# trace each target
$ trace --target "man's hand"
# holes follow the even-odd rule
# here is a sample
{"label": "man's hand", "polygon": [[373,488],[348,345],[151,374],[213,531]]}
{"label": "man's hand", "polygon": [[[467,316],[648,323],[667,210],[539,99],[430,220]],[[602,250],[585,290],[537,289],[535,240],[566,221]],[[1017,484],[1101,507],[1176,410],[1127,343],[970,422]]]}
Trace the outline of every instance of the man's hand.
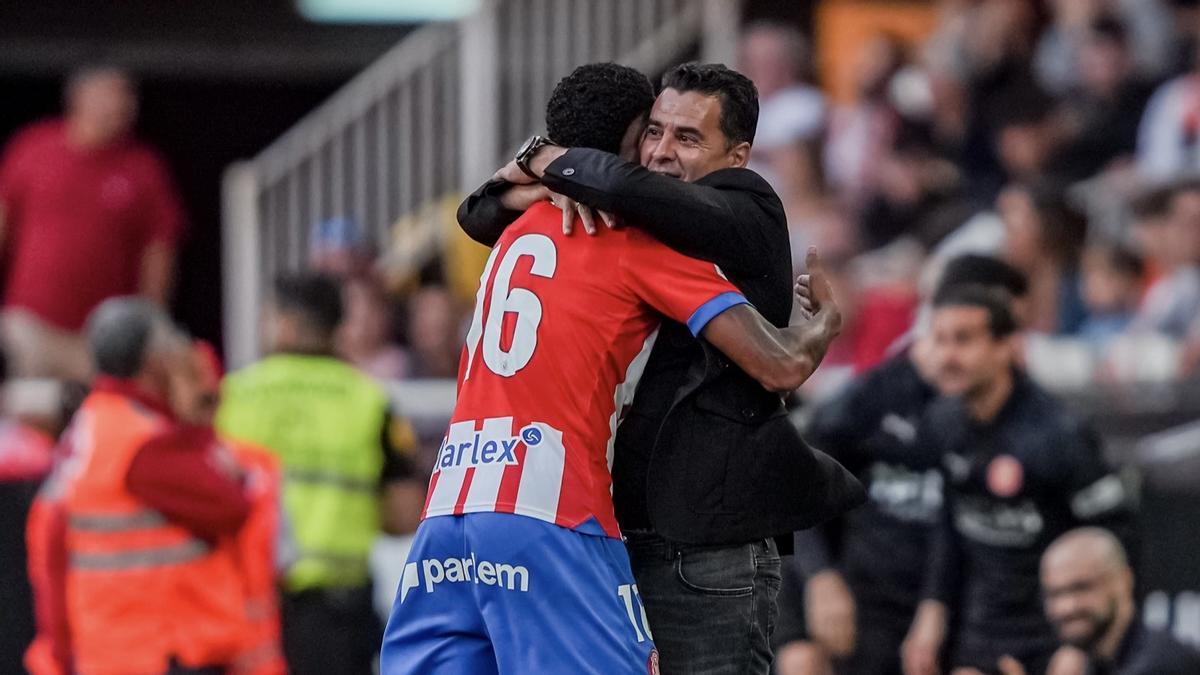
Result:
{"label": "man's hand", "polygon": [[515,159],[511,161],[494,174],[493,179],[503,180],[515,185],[536,184],[551,163],[566,153],[567,148],[551,145],[541,147],[537,152],[528,162],[529,169],[539,178],[531,177],[517,165]]}
{"label": "man's hand", "polygon": [[514,185],[529,185],[538,183],[537,179],[530,176],[521,169],[514,160],[513,160],[497,171],[492,178],[494,180],[502,180]]}
{"label": "man's hand", "polygon": [[574,223],[577,215],[582,222],[585,232],[589,235],[596,235],[598,231],[595,222],[597,213],[608,229],[615,229],[617,225],[615,217],[607,212],[599,211],[575,201],[563,195],[555,193],[550,193],[552,202],[562,211],[562,228],[565,235],[571,235],[574,230]]}
{"label": "man's hand", "polygon": [[839,573],[833,570],[825,570],[814,575],[806,582],[805,595],[805,609],[807,625],[813,639],[835,658],[845,657],[853,652],[856,639],[855,602],[852,594]]}
{"label": "man's hand", "polygon": [[523,212],[538,202],[551,199],[553,193],[539,183],[534,184],[514,185],[509,188],[501,195],[500,200],[503,207],[510,210]]}
{"label": "man's hand", "polygon": [[932,600],[924,600],[919,606],[912,626],[902,645],[901,652],[904,675],[936,675],[940,672],[938,658],[946,634],[946,609],[942,603]]}
{"label": "man's hand", "polygon": [[828,657],[818,645],[806,641],[793,641],[785,644],[778,650],[774,662],[774,674],[779,675],[832,675],[832,666]]}
{"label": "man's hand", "polygon": [[1087,655],[1076,647],[1064,646],[1058,649],[1053,656],[1047,669],[1046,675],[1084,675],[1087,670],[1088,662]]}

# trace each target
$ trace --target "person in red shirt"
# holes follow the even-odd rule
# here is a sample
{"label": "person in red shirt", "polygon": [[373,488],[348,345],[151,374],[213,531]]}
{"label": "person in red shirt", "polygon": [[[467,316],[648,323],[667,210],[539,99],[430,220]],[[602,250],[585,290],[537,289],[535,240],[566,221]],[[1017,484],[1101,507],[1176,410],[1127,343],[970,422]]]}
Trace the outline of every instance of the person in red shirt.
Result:
{"label": "person in red shirt", "polygon": [[65,117],[35,123],[14,135],[0,159],[0,243],[9,253],[2,325],[16,377],[57,377],[86,380],[93,371],[86,348],[78,333],[91,310],[109,297],[139,294],[163,306],[170,294],[175,247],[184,223],[179,200],[159,153],[131,137],[138,104],[134,83],[126,73],[114,68],[87,68],[71,78],[65,90]]}

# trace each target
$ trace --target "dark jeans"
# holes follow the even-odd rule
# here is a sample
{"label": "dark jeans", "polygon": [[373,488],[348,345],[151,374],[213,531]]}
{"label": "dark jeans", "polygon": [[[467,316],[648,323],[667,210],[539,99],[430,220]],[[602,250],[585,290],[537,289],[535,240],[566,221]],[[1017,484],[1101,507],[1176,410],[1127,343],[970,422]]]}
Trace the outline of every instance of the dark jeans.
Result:
{"label": "dark jeans", "polygon": [[776,601],[781,581],[781,561],[774,542],[769,540],[730,546],[698,546],[674,544],[653,533],[626,532],[626,542],[632,568],[660,657],[661,674],[666,675],[740,675],[769,673],[773,655],[769,641],[778,615]]}
{"label": "dark jeans", "polygon": [[373,607],[371,587],[346,589],[313,590],[284,594],[281,599],[282,641],[289,672],[293,675],[371,675],[382,638],[382,624]]}

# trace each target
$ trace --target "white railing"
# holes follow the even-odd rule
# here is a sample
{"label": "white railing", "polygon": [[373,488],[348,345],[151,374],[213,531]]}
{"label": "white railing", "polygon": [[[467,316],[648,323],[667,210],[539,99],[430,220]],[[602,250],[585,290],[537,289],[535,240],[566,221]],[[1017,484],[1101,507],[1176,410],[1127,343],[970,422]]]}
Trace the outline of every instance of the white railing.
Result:
{"label": "white railing", "polygon": [[732,62],[740,9],[739,0],[484,0],[473,15],[454,24],[431,24],[409,36],[258,156],[227,169],[223,192],[223,258],[226,356],[231,366],[242,366],[258,355],[256,333],[263,295],[271,279],[281,271],[302,268],[308,260],[312,227],[330,218],[352,218],[383,249],[387,264],[397,271],[411,270],[437,254],[450,225],[441,206],[481,182],[531,133],[543,127],[543,107],[556,81],[581,63],[618,60],[653,75],[685,57]]}

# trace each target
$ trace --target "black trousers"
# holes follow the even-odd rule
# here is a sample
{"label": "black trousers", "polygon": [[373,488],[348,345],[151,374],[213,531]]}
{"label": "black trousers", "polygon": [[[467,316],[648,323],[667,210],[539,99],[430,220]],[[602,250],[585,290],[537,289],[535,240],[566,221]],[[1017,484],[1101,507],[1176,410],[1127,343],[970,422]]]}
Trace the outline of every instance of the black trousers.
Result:
{"label": "black trousers", "polygon": [[291,675],[371,675],[381,642],[383,627],[373,607],[371,587],[315,590],[283,594],[281,601],[282,639],[285,658]]}
{"label": "black trousers", "polygon": [[626,532],[626,543],[632,568],[660,657],[661,675],[767,675],[773,656],[770,642],[777,615],[776,600],[780,585],[781,562],[773,539],[728,546],[697,546],[674,544],[653,533]]}

